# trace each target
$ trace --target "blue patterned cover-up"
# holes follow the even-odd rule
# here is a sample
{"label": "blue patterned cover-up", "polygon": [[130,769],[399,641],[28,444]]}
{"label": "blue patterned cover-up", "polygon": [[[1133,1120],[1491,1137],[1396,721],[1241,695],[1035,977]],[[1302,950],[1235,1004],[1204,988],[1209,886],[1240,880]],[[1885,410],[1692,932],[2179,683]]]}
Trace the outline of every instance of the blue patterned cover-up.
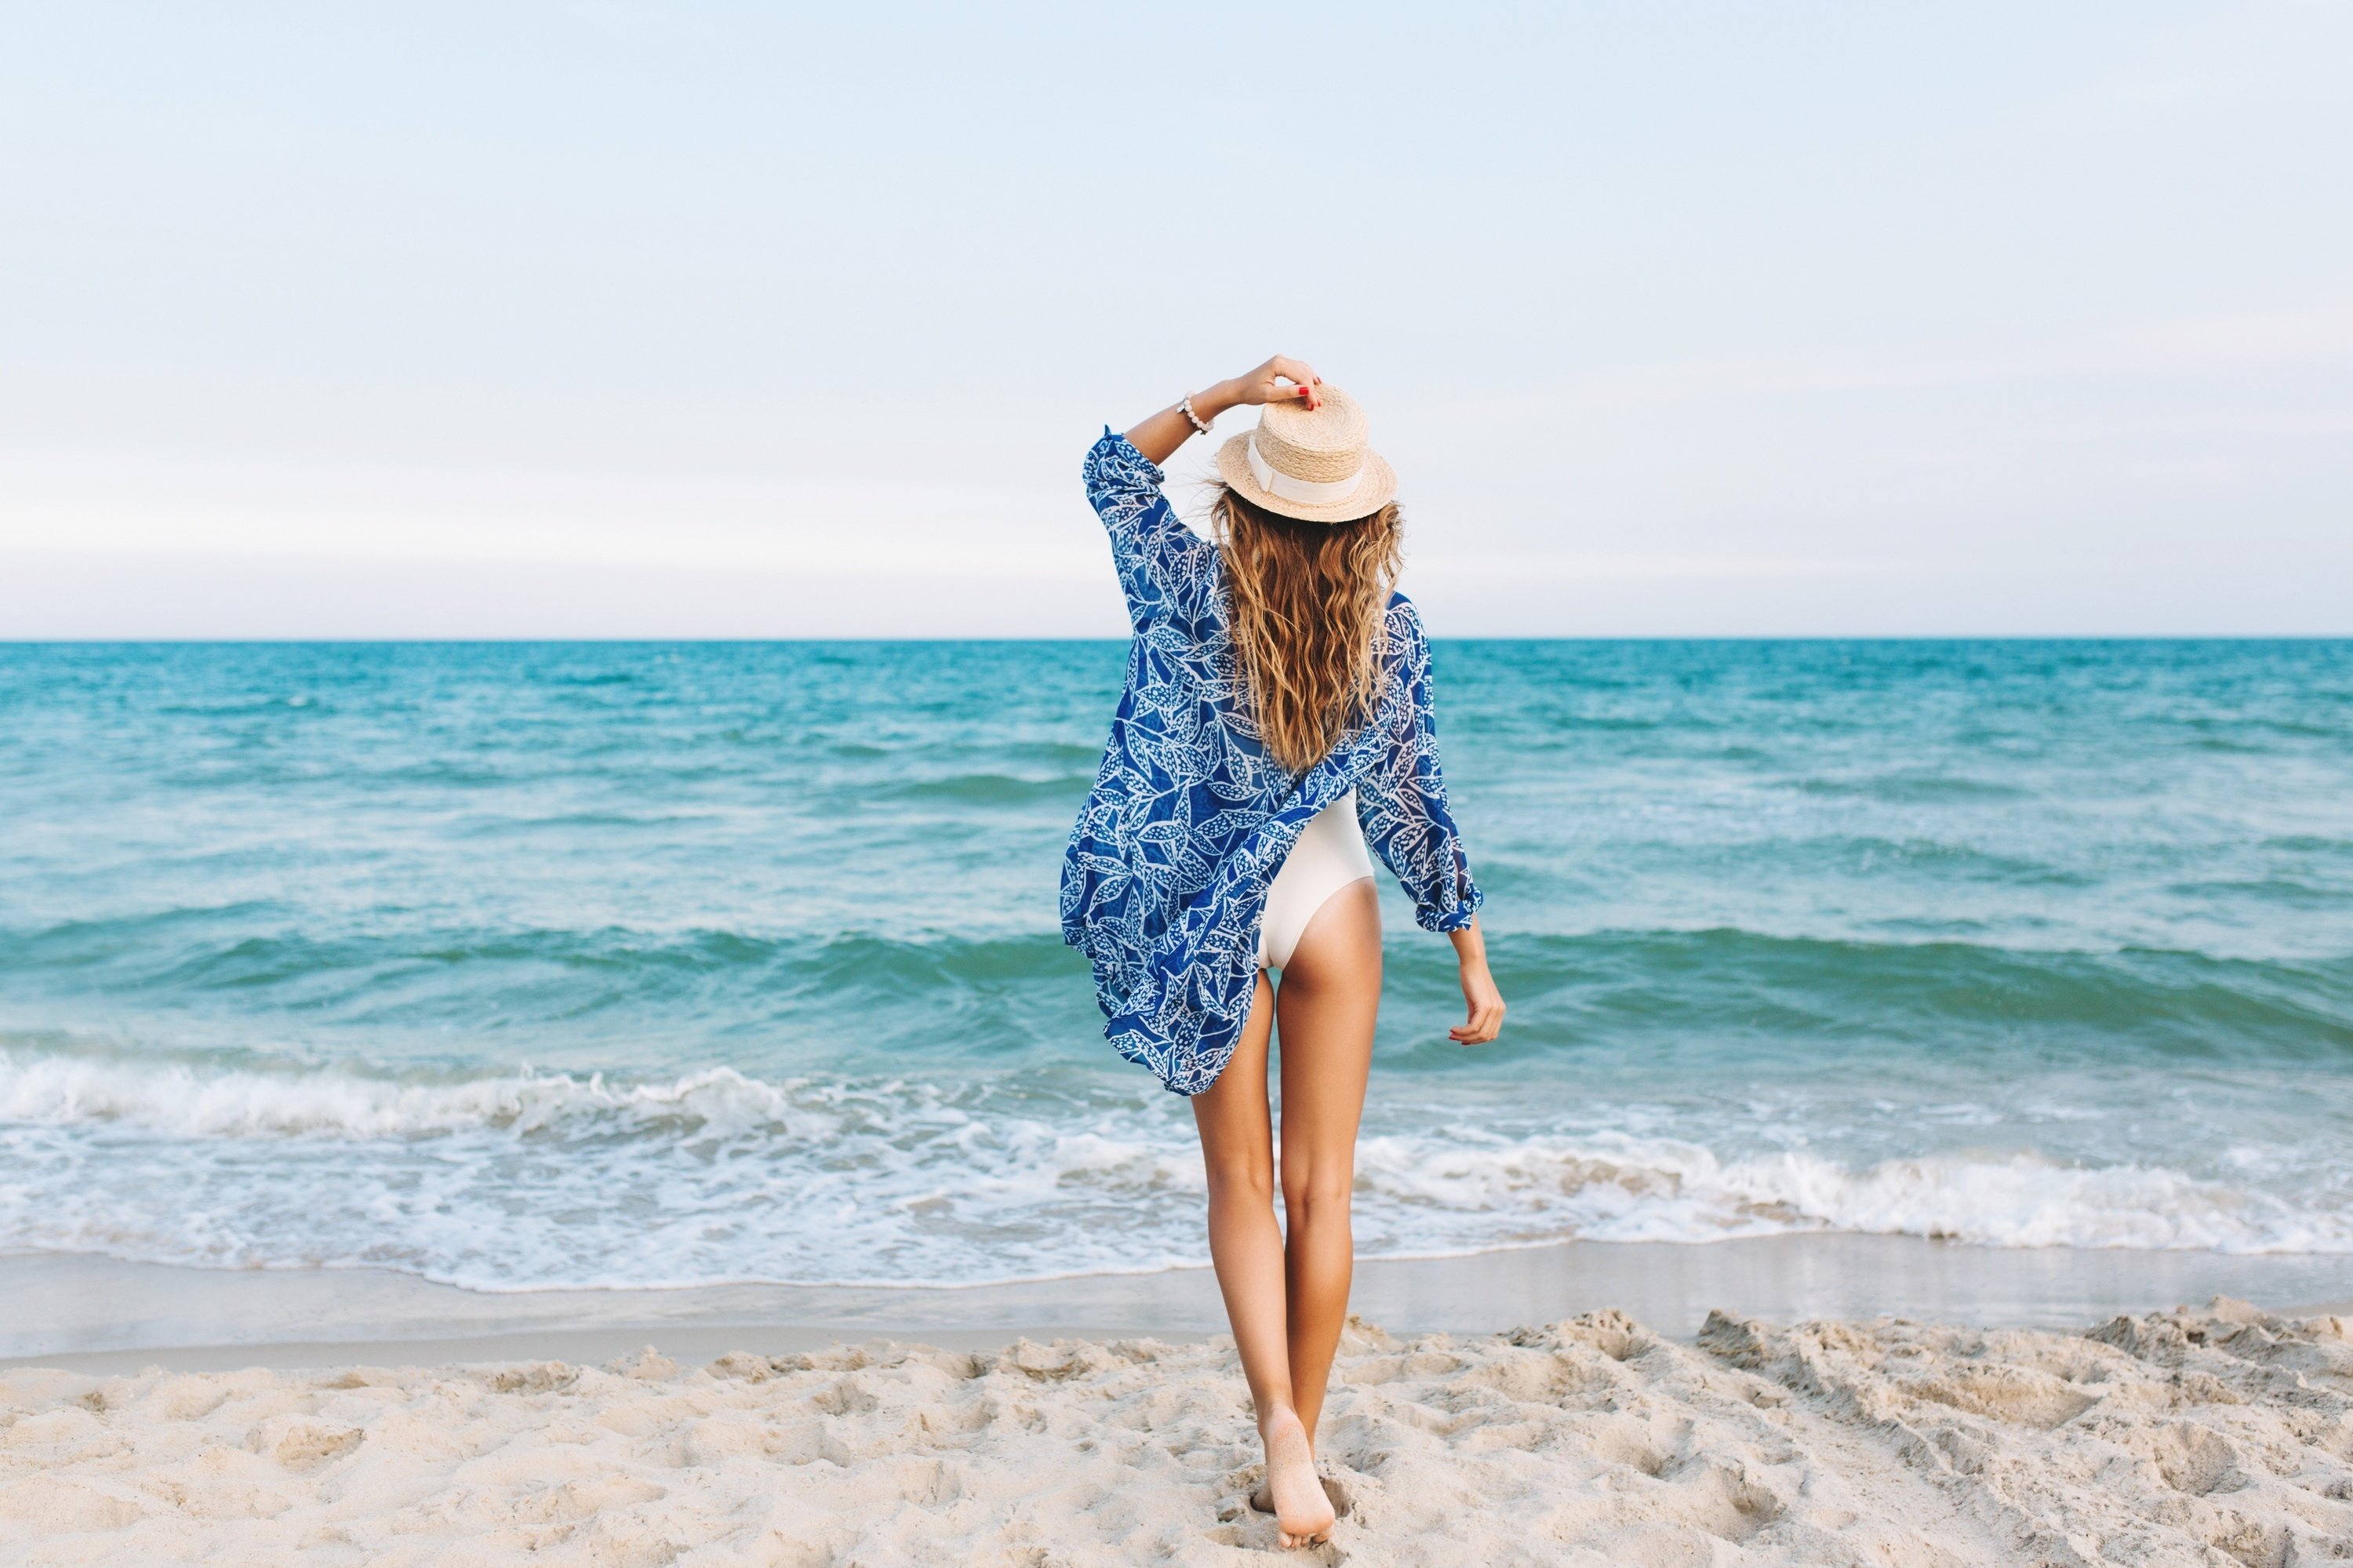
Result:
{"label": "blue patterned cover-up", "polygon": [[1429,644],[1413,604],[1395,594],[1387,608],[1379,696],[1373,716],[1304,774],[1291,774],[1263,750],[1229,630],[1219,549],[1181,524],[1161,493],[1162,471],[1125,439],[1107,431],[1084,460],[1087,496],[1107,528],[1134,630],[1124,688],[1096,782],[1069,842],[1060,890],[1064,941],[1089,955],[1109,1038],[1124,1057],[1152,1069],[1172,1091],[1191,1096],[1211,1086],[1229,1059],[1255,994],[1257,942],[1267,889],[1304,825],[1353,788],[1365,840],[1415,900],[1418,925],[1437,932],[1465,928],[1482,902],[1445,798],[1432,715]]}

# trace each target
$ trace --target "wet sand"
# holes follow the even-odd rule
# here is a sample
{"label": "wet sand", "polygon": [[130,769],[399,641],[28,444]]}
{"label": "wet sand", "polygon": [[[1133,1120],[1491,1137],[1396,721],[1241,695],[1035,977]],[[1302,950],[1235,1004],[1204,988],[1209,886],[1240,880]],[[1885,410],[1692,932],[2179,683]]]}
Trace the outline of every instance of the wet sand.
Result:
{"label": "wet sand", "polygon": [[[333,1365],[368,1359],[466,1361],[553,1357],[597,1363],[651,1341],[687,1360],[744,1348],[778,1354],[880,1336],[960,1349],[997,1348],[1018,1337],[1201,1339],[1226,1328],[1213,1277],[1202,1269],[953,1289],[735,1286],[672,1290],[471,1292],[378,1270],[216,1271],[40,1254],[0,1258],[0,1365],[35,1363],[94,1371]],[[1897,1236],[1794,1235],[1695,1245],[1577,1243],[1455,1258],[1360,1262],[1353,1301],[1358,1314],[1396,1332],[1488,1332],[1607,1308],[1621,1310],[1666,1336],[1689,1339],[1718,1307],[1776,1322],[1887,1315],[1990,1327],[2069,1328],[2109,1317],[2228,1294],[2292,1316],[2353,1310],[2353,1257],[1969,1247]]]}

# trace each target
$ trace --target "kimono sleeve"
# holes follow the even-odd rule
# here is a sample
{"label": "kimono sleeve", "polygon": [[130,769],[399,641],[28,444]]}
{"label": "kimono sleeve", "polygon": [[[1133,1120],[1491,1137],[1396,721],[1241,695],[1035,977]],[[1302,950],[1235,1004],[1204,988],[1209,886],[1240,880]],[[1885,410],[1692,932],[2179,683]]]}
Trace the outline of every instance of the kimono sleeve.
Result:
{"label": "kimono sleeve", "polygon": [[1107,432],[1089,451],[1082,467],[1088,500],[1105,526],[1134,627],[1140,632],[1154,620],[1171,619],[1188,623],[1199,616],[1204,588],[1213,568],[1214,546],[1182,525],[1162,493],[1163,472],[1121,435]]}
{"label": "kimono sleeve", "polygon": [[1356,785],[1357,816],[1367,842],[1414,900],[1417,923],[1427,931],[1448,932],[1467,927],[1484,897],[1472,878],[1462,839],[1448,806],[1434,724],[1429,646],[1417,612],[1401,595],[1393,600],[1387,621],[1383,698],[1375,716],[1381,744],[1371,768]]}

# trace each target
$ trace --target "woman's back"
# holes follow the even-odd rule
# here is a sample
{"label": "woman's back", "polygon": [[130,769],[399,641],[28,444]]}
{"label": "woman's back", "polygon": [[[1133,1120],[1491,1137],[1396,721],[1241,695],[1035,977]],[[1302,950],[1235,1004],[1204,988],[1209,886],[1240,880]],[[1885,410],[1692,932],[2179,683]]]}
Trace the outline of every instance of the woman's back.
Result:
{"label": "woman's back", "polygon": [[1192,1093],[1216,1079],[1247,1011],[1256,971],[1258,922],[1267,888],[1305,824],[1352,789],[1366,842],[1415,898],[1418,924],[1435,932],[1464,927],[1482,902],[1445,799],[1431,710],[1427,642],[1417,613],[1405,597],[1385,590],[1377,624],[1364,634],[1372,654],[1356,710],[1337,709],[1335,745],[1296,771],[1266,742],[1236,623],[1232,554],[1183,527],[1162,493],[1163,472],[1124,437],[1105,432],[1083,465],[1089,499],[1106,526],[1134,630],[1124,689],[1095,786],[1070,840],[1060,892],[1065,940],[1090,955],[1111,1041],[1178,1092]]}

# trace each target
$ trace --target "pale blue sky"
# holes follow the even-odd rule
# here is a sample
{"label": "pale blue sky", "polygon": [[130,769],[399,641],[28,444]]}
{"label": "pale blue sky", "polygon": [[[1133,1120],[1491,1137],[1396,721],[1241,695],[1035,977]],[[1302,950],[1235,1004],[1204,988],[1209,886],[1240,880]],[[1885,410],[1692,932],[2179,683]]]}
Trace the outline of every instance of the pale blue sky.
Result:
{"label": "pale blue sky", "polygon": [[640,5],[0,6],[0,636],[1116,634],[1123,620],[1076,464],[1091,437],[1277,349],[1304,356],[1362,397],[1403,482],[1414,591],[1440,634],[2353,632],[2353,5],[2085,5],[830,9]]}

